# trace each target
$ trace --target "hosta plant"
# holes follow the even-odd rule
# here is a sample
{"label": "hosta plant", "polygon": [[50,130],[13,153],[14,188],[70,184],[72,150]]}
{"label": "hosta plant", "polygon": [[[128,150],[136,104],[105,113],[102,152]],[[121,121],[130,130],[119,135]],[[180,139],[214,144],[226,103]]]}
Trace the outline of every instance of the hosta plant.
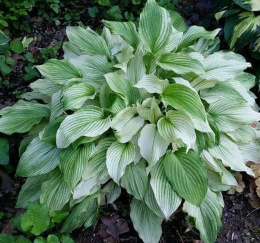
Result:
{"label": "hosta plant", "polygon": [[20,146],[21,157],[17,170],[19,176],[28,177],[18,197],[17,207],[26,208],[29,202],[40,202],[47,205],[50,211],[65,210],[72,212],[65,220],[61,229],[62,233],[71,231],[83,225],[88,227],[97,221],[101,206],[117,200],[123,187],[131,196],[130,215],[134,227],[144,242],[156,243],[160,240],[162,220],[166,220],[183,204],[182,208],[192,219],[204,242],[214,242],[221,225],[221,218],[223,203],[221,192],[237,184],[234,175],[234,171],[243,171],[253,176],[252,170],[245,165],[247,161],[259,162],[260,157],[257,134],[252,125],[260,119],[254,95],[249,91],[255,84],[254,76],[243,71],[251,66],[241,56],[229,51],[219,51],[218,30],[208,31],[201,27],[195,26],[188,28],[179,16],[158,6],[154,0],[148,0],[141,14],[138,28],[132,22],[118,22],[104,21],[103,33],[99,35],[89,28],[77,27],[67,27],[68,42],[64,44],[64,60],[50,60],[37,68],[44,78],[31,84],[32,92],[23,95],[23,100],[18,101],[13,107],[8,107],[0,111],[0,131],[7,134],[20,133],[27,133]]}

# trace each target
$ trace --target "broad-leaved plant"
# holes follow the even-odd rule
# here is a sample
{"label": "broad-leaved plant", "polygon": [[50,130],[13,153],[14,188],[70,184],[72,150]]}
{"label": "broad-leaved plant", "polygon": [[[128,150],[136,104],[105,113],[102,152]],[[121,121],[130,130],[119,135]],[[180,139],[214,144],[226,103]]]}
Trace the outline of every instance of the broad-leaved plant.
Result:
{"label": "broad-leaved plant", "polygon": [[31,84],[32,92],[27,93],[13,106],[0,111],[0,131],[7,134],[20,133],[28,133],[23,140],[20,147],[21,158],[17,170],[19,176],[28,177],[18,197],[17,207],[26,208],[29,202],[40,202],[48,205],[49,211],[62,210],[72,211],[63,224],[60,232],[69,232],[83,225],[89,228],[98,218],[99,210],[103,205],[114,202],[119,196],[123,187],[132,197],[130,214],[134,227],[144,242],[157,243],[162,233],[161,226],[162,221],[169,218],[184,202],[182,209],[192,218],[204,242],[214,242],[221,227],[221,218],[223,205],[222,192],[237,184],[234,175],[234,171],[243,171],[250,175],[254,175],[252,170],[245,165],[247,161],[259,162],[260,157],[257,133],[252,125],[260,119],[254,95],[249,91],[255,84],[255,76],[243,71],[250,67],[243,57],[230,51],[219,51],[218,30],[206,31],[203,27],[193,26],[188,28],[177,13],[168,11],[158,6],[154,0],[148,0],[140,16],[139,27],[130,22],[103,21],[105,26],[101,36],[89,28],[77,27],[67,27],[68,42],[64,44],[64,60],[50,60],[37,68],[44,78]]}

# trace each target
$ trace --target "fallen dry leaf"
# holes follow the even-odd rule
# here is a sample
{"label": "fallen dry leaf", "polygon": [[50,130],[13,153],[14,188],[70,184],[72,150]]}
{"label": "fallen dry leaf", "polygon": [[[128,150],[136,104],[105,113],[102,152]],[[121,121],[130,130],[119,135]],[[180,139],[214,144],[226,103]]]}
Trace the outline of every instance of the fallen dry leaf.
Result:
{"label": "fallen dry leaf", "polygon": [[101,218],[102,223],[107,227],[107,228],[106,232],[110,235],[116,239],[118,239],[120,234],[126,233],[129,232],[129,229],[127,221],[123,219],[119,218],[119,215],[114,215],[110,216],[105,216]]}
{"label": "fallen dry leaf", "polygon": [[236,179],[238,184],[237,186],[233,186],[227,193],[227,194],[231,194],[232,195],[236,193],[237,192],[239,193],[243,192],[243,191],[245,187],[245,183],[243,181],[242,174],[238,172],[236,174]]}

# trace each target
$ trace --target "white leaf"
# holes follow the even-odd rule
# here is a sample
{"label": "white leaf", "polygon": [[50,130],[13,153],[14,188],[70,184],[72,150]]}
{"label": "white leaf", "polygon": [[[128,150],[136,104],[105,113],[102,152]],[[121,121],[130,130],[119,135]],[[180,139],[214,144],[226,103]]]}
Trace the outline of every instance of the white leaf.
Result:
{"label": "white leaf", "polygon": [[138,144],[140,148],[140,152],[143,158],[145,158],[149,164],[149,168],[150,168],[157,163],[160,158],[164,155],[169,145],[169,141],[168,143],[159,133],[155,124],[147,124],[141,131],[140,136],[138,142]]}
{"label": "white leaf", "polygon": [[128,164],[129,164],[134,161],[135,155],[135,148],[132,142],[126,143],[115,142],[108,148],[106,158],[106,164],[108,171],[109,174],[116,183],[119,183],[120,178],[122,177]]}

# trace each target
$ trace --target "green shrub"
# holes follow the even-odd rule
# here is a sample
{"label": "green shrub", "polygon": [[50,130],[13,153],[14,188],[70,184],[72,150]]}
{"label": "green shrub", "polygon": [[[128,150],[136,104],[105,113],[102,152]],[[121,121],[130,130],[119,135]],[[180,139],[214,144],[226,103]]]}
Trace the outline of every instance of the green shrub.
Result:
{"label": "green shrub", "polygon": [[226,6],[223,10],[217,13],[216,16],[217,20],[222,18],[226,18],[225,26],[224,29],[225,39],[229,45],[232,50],[237,51],[246,46],[250,45],[250,49],[252,54],[255,58],[260,59],[260,49],[259,45],[260,37],[259,38],[260,32],[259,28],[260,24],[260,17],[257,11],[260,11],[260,2],[254,1],[247,1],[237,0],[235,5],[231,7]]}
{"label": "green shrub", "polygon": [[260,162],[259,147],[256,132],[251,125],[260,119],[254,99],[254,95],[249,91],[255,84],[255,77],[251,74],[243,72],[250,66],[243,57],[230,51],[219,51],[218,30],[206,31],[203,27],[193,26],[188,28],[177,13],[168,11],[158,6],[154,0],[149,0],[141,13],[138,30],[132,22],[103,21],[105,28],[100,36],[89,28],[77,27],[67,27],[67,34],[69,41],[64,44],[64,60],[52,59],[37,67],[44,77],[31,84],[32,92],[36,100],[42,99],[42,102],[20,100],[13,106],[0,110],[0,131],[7,134],[28,132],[21,144],[20,149],[21,158],[17,170],[19,176],[28,177],[18,197],[17,207],[27,208],[28,202],[40,202],[47,205],[50,212],[57,210],[71,210],[70,215],[65,219],[60,233],[69,232],[83,225],[89,228],[98,218],[100,207],[114,201],[119,197],[122,186],[133,197],[130,207],[130,214],[134,227],[144,242],[158,242],[160,238],[162,221],[170,217],[184,201],[183,209],[193,220],[204,242],[214,242],[221,227],[221,220],[223,201],[221,192],[237,184],[233,175],[235,171],[244,171],[250,175],[254,175],[253,171],[245,165],[247,161]]}

